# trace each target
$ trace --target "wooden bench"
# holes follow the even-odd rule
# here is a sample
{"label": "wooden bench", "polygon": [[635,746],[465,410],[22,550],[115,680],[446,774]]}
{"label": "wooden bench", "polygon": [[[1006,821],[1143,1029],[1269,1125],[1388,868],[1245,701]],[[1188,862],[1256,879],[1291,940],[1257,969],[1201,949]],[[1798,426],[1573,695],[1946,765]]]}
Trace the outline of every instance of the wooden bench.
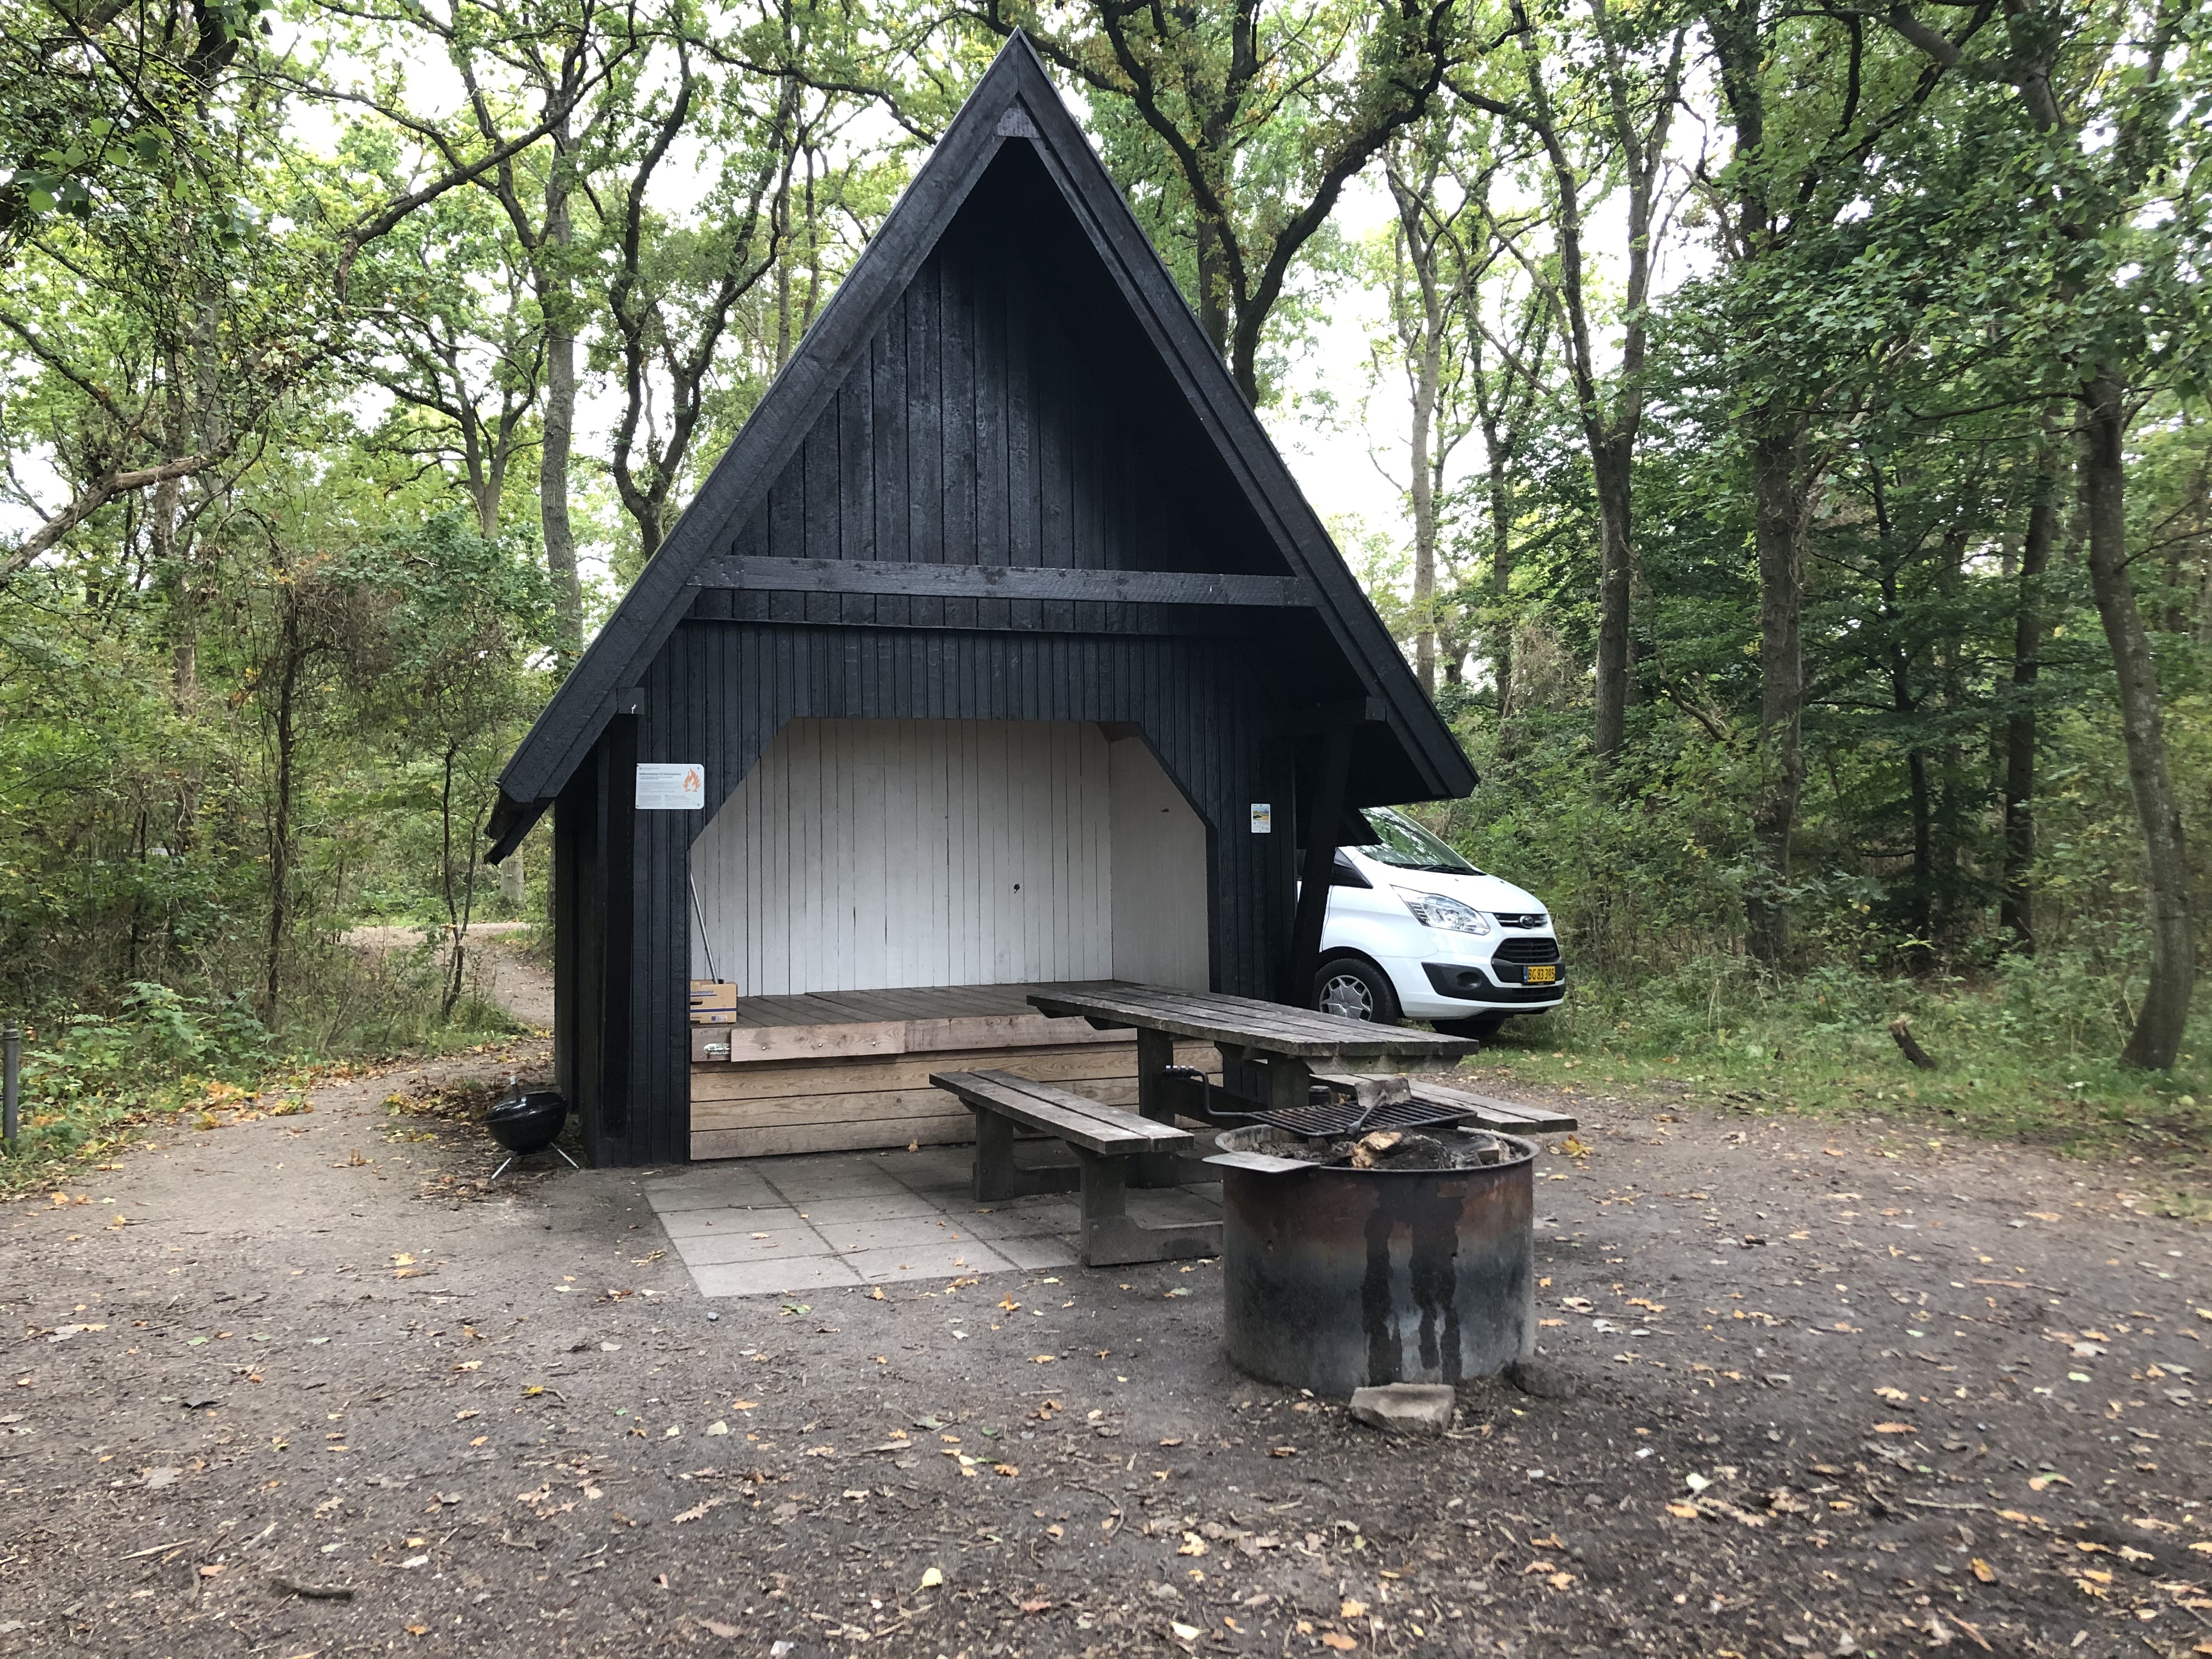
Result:
{"label": "wooden bench", "polygon": [[[1314,1073],[1313,1080],[1359,1100],[1376,1094],[1462,1112],[1464,1121],[1496,1133],[1529,1134],[1571,1131],[1578,1127],[1578,1119],[1548,1109],[1521,1105],[1450,1087],[1424,1077],[1405,1078],[1389,1074]],[[1403,1085],[1405,1092],[1399,1096],[1393,1085]]]}
{"label": "wooden bench", "polygon": [[[1219,1255],[1223,1247],[1220,1223],[1156,1228],[1137,1224],[1127,1213],[1127,1194],[1133,1166],[1163,1154],[1173,1158],[1193,1146],[1189,1132],[1039,1082],[998,1071],[933,1073],[930,1083],[959,1098],[974,1113],[977,1135],[971,1192],[978,1202],[1080,1189],[1081,1260],[1089,1267]],[[1024,1169],[1012,1158],[1015,1127],[1030,1128],[1065,1142],[1077,1156],[1078,1168]]]}

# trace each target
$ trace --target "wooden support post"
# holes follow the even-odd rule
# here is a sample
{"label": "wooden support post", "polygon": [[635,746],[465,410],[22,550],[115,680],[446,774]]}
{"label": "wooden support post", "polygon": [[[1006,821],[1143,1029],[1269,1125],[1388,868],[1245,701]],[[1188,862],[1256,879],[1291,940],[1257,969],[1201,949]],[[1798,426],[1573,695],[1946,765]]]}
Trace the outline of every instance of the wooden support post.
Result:
{"label": "wooden support post", "polygon": [[1317,968],[1339,833],[1345,808],[1353,726],[1347,722],[1329,726],[1322,737],[1304,832],[1305,845],[1290,955],[1278,1000],[1291,1006],[1307,1007]]}
{"label": "wooden support post", "polygon": [[1082,1170],[1054,1165],[1040,1169],[1023,1169],[1013,1160],[1014,1126],[1012,1120],[993,1111],[970,1106],[976,1127],[975,1152],[971,1172],[971,1194],[976,1202],[986,1203],[1031,1195],[1064,1193],[1076,1189],[1082,1181]]}
{"label": "wooden support post", "polygon": [[[1170,1033],[1139,1027],[1136,1032],[1138,1110],[1146,1119],[1173,1126],[1178,1115],[1172,1103],[1166,1068],[1175,1063],[1175,1039]],[[1139,1155],[1131,1176],[1133,1184],[1146,1188],[1172,1187],[1183,1183],[1182,1158],[1174,1152]],[[1202,1172],[1197,1179],[1208,1179],[1210,1175]]]}
{"label": "wooden support post", "polygon": [[1180,1227],[1147,1227],[1131,1220],[1127,1213],[1127,1190],[1131,1158],[1098,1155],[1075,1148],[1081,1165],[1081,1262],[1091,1267],[1216,1255],[1222,1252],[1223,1225],[1217,1222]]}
{"label": "wooden support post", "polygon": [[1136,1060],[1139,1113],[1148,1119],[1173,1125],[1176,1115],[1169,1096],[1167,1068],[1175,1063],[1175,1039],[1171,1033],[1140,1027],[1136,1033]]}
{"label": "wooden support post", "polygon": [[1312,1073],[1310,1066],[1303,1060],[1284,1055],[1267,1056],[1268,1084],[1268,1107],[1277,1112],[1305,1108],[1309,1105]]}

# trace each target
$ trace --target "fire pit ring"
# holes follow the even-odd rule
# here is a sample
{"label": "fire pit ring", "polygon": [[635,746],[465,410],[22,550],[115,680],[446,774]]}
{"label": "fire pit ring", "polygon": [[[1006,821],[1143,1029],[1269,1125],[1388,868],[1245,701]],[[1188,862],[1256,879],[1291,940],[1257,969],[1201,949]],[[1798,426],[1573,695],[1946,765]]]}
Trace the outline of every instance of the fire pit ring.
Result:
{"label": "fire pit ring", "polygon": [[1263,1152],[1277,1132],[1264,1127],[1233,1130],[1218,1137],[1224,1221],[1224,1330],[1227,1355],[1240,1369],[1267,1381],[1341,1398],[1358,1387],[1402,1382],[1450,1384],[1494,1373],[1534,1352],[1533,1180],[1535,1146],[1513,1136],[1488,1137],[1504,1150],[1498,1161],[1463,1169],[1399,1170],[1297,1162]]}

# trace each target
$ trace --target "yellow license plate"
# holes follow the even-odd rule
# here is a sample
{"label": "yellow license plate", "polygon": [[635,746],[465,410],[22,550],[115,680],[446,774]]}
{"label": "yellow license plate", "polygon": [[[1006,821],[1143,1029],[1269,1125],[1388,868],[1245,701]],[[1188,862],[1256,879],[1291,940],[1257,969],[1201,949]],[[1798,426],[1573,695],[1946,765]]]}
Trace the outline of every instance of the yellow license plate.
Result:
{"label": "yellow license plate", "polygon": [[1525,969],[1525,979],[1528,983],[1553,983],[1557,981],[1559,970],[1557,965],[1532,965]]}

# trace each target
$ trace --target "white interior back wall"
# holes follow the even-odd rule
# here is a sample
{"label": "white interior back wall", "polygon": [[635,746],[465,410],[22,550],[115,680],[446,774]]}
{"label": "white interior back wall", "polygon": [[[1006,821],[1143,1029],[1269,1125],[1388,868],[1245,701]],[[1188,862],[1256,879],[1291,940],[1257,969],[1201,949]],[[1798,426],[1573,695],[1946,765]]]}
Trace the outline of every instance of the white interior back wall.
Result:
{"label": "white interior back wall", "polygon": [[[1204,827],[1136,738],[1110,744],[1093,723],[802,720],[786,726],[692,848],[692,867],[715,970],[748,996],[906,987],[977,985],[1107,977],[1145,964],[1206,979]],[[1116,826],[1120,824],[1127,890],[1155,902],[1115,903]],[[707,957],[695,918],[691,972],[706,977]],[[1115,922],[1132,938],[1117,951]]]}

